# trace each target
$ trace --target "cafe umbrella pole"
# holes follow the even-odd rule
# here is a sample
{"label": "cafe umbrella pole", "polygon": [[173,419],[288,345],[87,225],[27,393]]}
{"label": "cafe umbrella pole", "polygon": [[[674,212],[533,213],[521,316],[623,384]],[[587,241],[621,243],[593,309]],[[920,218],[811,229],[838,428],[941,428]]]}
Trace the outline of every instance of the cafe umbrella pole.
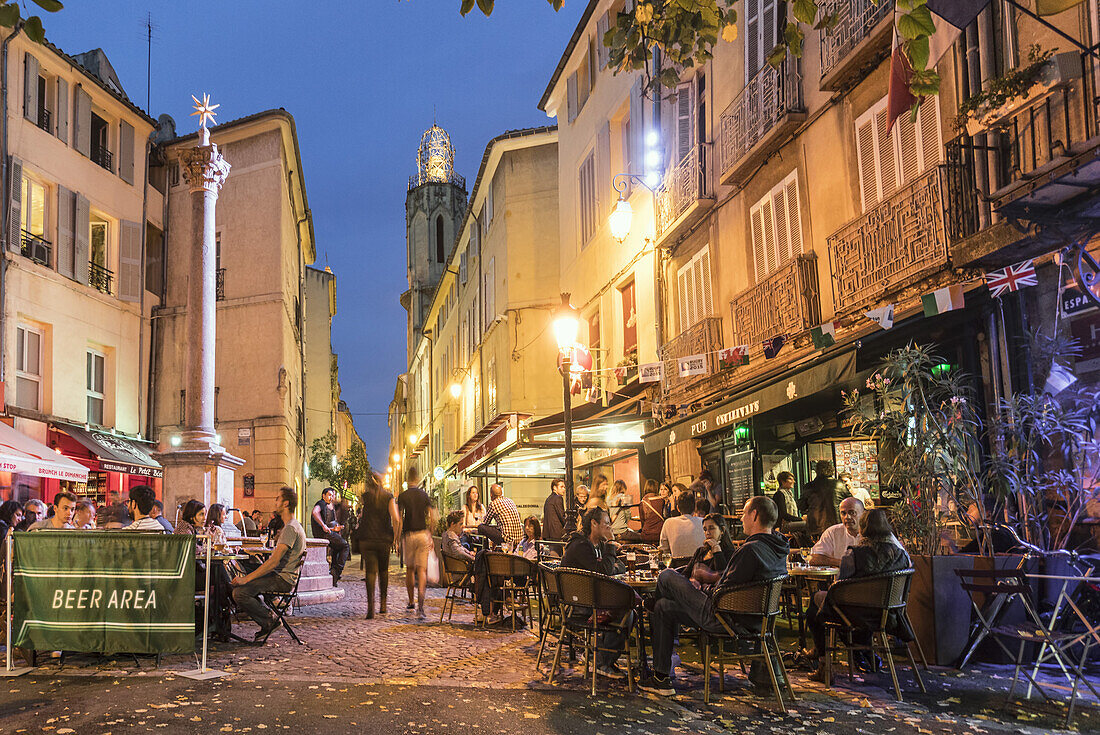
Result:
{"label": "cafe umbrella pole", "polygon": [[6,607],[5,612],[5,666],[4,671],[0,673],[0,677],[18,677],[31,671],[31,667],[14,668],[13,661],[12,629],[13,621],[13,583],[12,579],[13,561],[14,529],[7,534],[5,546],[5,567],[6,571],[5,596]]}
{"label": "cafe umbrella pole", "polygon": [[219,670],[208,670],[207,665],[209,623],[209,605],[211,585],[212,543],[212,536],[198,536],[206,539],[205,546],[206,553],[205,560],[206,564],[204,588],[203,613],[203,639],[202,644],[201,667],[195,670],[179,672],[180,676],[191,679],[204,680],[223,677],[229,673]]}

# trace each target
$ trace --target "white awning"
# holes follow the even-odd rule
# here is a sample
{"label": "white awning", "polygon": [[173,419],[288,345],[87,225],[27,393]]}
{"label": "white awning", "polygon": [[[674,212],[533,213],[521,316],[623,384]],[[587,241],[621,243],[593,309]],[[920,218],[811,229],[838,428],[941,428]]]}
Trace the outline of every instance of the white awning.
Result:
{"label": "white awning", "polygon": [[0,471],[71,481],[86,482],[88,474],[87,468],[27,436],[5,423],[0,422]]}

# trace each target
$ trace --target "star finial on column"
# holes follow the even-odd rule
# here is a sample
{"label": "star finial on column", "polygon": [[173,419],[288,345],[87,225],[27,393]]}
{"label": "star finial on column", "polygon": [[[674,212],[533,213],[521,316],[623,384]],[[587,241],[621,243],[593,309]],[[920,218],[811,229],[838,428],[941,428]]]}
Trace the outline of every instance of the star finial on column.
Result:
{"label": "star finial on column", "polygon": [[211,124],[216,124],[215,118],[216,114],[215,111],[221,104],[210,104],[210,99],[208,94],[204,93],[202,101],[193,95],[192,98],[196,104],[193,107],[194,111],[190,116],[200,116],[200,126],[206,130],[208,122]]}

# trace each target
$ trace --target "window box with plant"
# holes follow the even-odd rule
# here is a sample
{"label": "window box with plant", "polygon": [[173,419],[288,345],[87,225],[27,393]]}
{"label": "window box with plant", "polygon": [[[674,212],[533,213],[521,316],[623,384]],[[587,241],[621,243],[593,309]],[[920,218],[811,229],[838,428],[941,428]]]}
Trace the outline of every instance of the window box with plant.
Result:
{"label": "window box with plant", "polygon": [[638,376],[638,363],[637,352],[635,351],[628,354],[621,360],[617,364],[614,372],[620,386],[624,386],[636,380]]}
{"label": "window box with plant", "polygon": [[976,135],[994,128],[1007,118],[1048,95],[1055,88],[1066,85],[1082,75],[1081,57],[1074,52],[1056,53],[1052,50],[1042,50],[1037,44],[1029,47],[1027,63],[1008,71],[1002,76],[991,79],[985,88],[962,103],[959,107],[955,122],[958,128],[965,128],[968,135]]}

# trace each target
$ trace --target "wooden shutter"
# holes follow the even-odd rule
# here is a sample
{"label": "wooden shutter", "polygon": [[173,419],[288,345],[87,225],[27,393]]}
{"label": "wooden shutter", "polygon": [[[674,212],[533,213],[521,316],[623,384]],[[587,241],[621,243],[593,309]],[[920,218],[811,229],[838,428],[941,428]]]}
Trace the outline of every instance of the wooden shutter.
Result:
{"label": "wooden shutter", "polygon": [[568,77],[567,84],[567,119],[570,123],[574,121],[578,112],[578,100],[577,77],[577,73],[575,72]]}
{"label": "wooden shutter", "polygon": [[775,254],[769,268],[769,273],[783,264],[789,259],[791,251],[790,231],[788,225],[788,207],[785,187],[781,186],[771,192],[772,213],[776,223],[774,230]]}
{"label": "wooden shutter", "polygon": [[694,86],[691,82],[677,86],[675,107],[676,113],[676,130],[675,165],[682,161],[691,151],[694,138]]}
{"label": "wooden shutter", "polygon": [[696,269],[698,276],[700,297],[699,304],[699,318],[713,315],[713,301],[710,269],[709,246],[706,246],[696,257]]}
{"label": "wooden shutter", "polygon": [[141,228],[140,223],[122,220],[120,231],[118,294],[121,301],[136,302],[140,301],[142,289],[141,284]]}
{"label": "wooden shutter", "polygon": [[679,269],[677,276],[677,286],[679,313],[679,323],[681,332],[685,330],[691,324],[689,312],[688,284],[688,275],[690,271],[690,264]]}
{"label": "wooden shutter", "polygon": [[58,77],[56,81],[56,92],[57,96],[56,115],[56,122],[55,135],[64,143],[68,144],[69,126],[69,94],[68,83],[63,79]]}
{"label": "wooden shutter", "polygon": [[797,171],[784,182],[785,193],[787,226],[789,230],[789,252],[786,256],[786,260],[803,251],[801,221],[799,187],[798,188]]}
{"label": "wooden shutter", "polygon": [[120,121],[119,154],[119,176],[128,183],[134,184],[134,164],[135,160],[134,149],[134,129],[130,124],[125,121]]}
{"label": "wooden shutter", "polygon": [[639,74],[635,79],[630,92],[630,148],[629,173],[641,176],[644,172],[644,158],[646,125],[644,109],[643,79]]}
{"label": "wooden shutter", "polygon": [[760,282],[766,273],[765,237],[764,232],[764,213],[762,205],[758,204],[750,210],[751,236],[753,250],[754,272],[754,278],[756,282]]}
{"label": "wooden shutter", "polygon": [[90,231],[90,208],[88,199],[78,193],[75,197],[74,216],[74,267],[77,281],[88,286],[90,279],[90,249],[89,245]]}
{"label": "wooden shutter", "polygon": [[598,169],[595,191],[595,202],[594,213],[597,217],[593,231],[599,229],[598,212],[608,213],[615,200],[611,194],[611,150],[610,121],[604,121],[599,133],[597,144],[598,149],[597,153]]}
{"label": "wooden shutter", "polygon": [[779,18],[780,8],[777,0],[760,0],[761,10],[760,37],[760,48],[761,54],[758,69],[763,69],[766,64],[766,58],[779,41]]}
{"label": "wooden shutter", "polygon": [[875,153],[875,118],[871,116],[857,121],[856,136],[856,141],[859,181],[862,211],[866,212],[878,200],[877,181],[877,169]]}
{"label": "wooden shutter", "polygon": [[40,69],[38,60],[29,52],[25,54],[24,73],[24,117],[36,125],[38,124],[39,106],[39,93],[38,82]]}
{"label": "wooden shutter", "polygon": [[604,43],[604,37],[609,29],[610,11],[601,16],[597,21],[597,33],[596,38],[598,65],[599,70],[606,68],[609,60],[609,49]]}
{"label": "wooden shutter", "polygon": [[586,62],[588,67],[588,93],[584,96],[587,98],[597,82],[597,77],[600,66],[598,62],[598,49],[597,40],[593,38],[589,38],[588,45],[588,54],[586,58]]}
{"label": "wooden shutter", "polygon": [[[895,157],[894,145],[887,133],[888,112],[884,102],[876,106],[875,118],[876,130],[876,155],[878,162],[878,179],[879,183],[876,201],[881,201],[889,197],[895,192],[903,178],[899,173],[903,173],[904,169]],[[903,115],[897,123],[902,124],[907,115]]]}
{"label": "wooden shutter", "polygon": [[[911,120],[910,114],[906,113],[897,121],[894,143],[897,149],[898,171],[898,187],[908,184],[918,177],[922,169],[921,152],[918,146],[916,125]],[[890,142],[884,139],[885,144]]]}
{"label": "wooden shutter", "polygon": [[9,157],[9,214],[8,249],[13,252],[20,252],[22,244],[21,225],[22,184],[23,172],[22,161],[14,156]]}
{"label": "wooden shutter", "polygon": [[940,128],[940,121],[938,96],[933,95],[920,106],[918,116],[917,129],[921,150],[923,169],[927,170],[941,163],[943,150]]}
{"label": "wooden shutter", "polygon": [[90,158],[91,126],[91,96],[78,86],[74,90],[74,146],[79,153]]}
{"label": "wooden shutter", "polygon": [[460,266],[459,271],[460,283],[464,285],[467,281],[468,265],[468,259],[467,252],[465,251],[460,254]]}
{"label": "wooden shutter", "polygon": [[485,296],[486,314],[486,325],[491,324],[496,317],[495,298],[495,257],[490,259],[486,269],[486,292]]}
{"label": "wooden shutter", "polygon": [[745,0],[744,8],[745,16],[745,64],[746,82],[752,80],[763,65],[763,54],[761,50],[761,28],[760,7],[762,0]]}
{"label": "wooden shutter", "polygon": [[58,228],[57,269],[58,273],[71,279],[75,279],[74,259],[75,255],[74,224],[74,193],[59,185],[58,190]]}

